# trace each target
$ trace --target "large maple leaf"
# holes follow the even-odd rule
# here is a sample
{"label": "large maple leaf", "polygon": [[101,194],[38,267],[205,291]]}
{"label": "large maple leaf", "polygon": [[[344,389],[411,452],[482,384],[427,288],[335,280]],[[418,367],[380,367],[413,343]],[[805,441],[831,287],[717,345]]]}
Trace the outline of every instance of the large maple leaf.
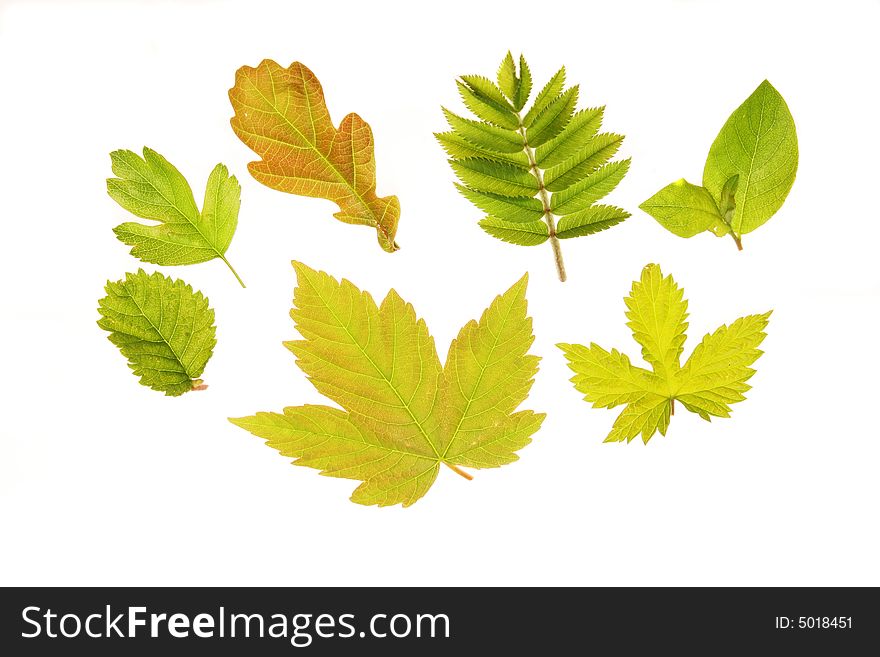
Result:
{"label": "large maple leaf", "polygon": [[367,505],[412,505],[431,488],[442,463],[468,479],[472,477],[461,468],[492,468],[511,463],[541,425],[545,414],[515,410],[527,398],[540,358],[527,353],[534,339],[526,301],[527,275],[494,300],[478,321],[468,321],[450,347],[444,368],[441,363],[425,322],[392,288],[380,305],[346,279],[340,282],[326,274],[294,262],[298,280],[291,317],[303,339],[285,343],[318,391],[342,407],[310,405],[285,408],[283,413],[260,413],[230,421],[260,437],[296,464],[319,469],[322,474],[363,481],[351,497],[354,502]]}

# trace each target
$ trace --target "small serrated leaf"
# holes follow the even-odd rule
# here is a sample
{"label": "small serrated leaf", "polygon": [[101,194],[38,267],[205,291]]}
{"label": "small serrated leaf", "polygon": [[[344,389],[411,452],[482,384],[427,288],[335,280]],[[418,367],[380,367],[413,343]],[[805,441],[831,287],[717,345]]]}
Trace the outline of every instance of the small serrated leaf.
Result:
{"label": "small serrated leaf", "polygon": [[560,239],[566,239],[594,234],[614,226],[631,216],[629,212],[615,206],[597,205],[563,216],[558,223],[556,235]]}
{"label": "small serrated leaf", "polygon": [[443,111],[448,123],[454,132],[482,148],[503,153],[513,153],[522,151],[522,138],[518,133],[504,128],[464,118],[457,115],[444,108]]}
{"label": "small serrated leaf", "polygon": [[536,148],[547,142],[559,134],[571,120],[578,100],[579,86],[575,85],[561,94],[555,99],[539,114],[528,128],[528,142],[531,147]]}
{"label": "small serrated leaf", "polygon": [[541,244],[549,239],[549,229],[544,221],[509,222],[493,217],[487,217],[479,222],[480,227],[490,235],[508,243],[524,246],[533,246]]}
{"label": "small serrated leaf", "polygon": [[519,112],[525,105],[531,93],[532,85],[532,78],[530,69],[522,53],[519,58],[520,72],[520,77],[518,81],[514,101],[514,107]]}
{"label": "small serrated leaf", "polygon": [[544,178],[546,188],[553,192],[560,192],[577,183],[584,177],[603,165],[616,154],[624,138],[621,134],[603,133],[594,137],[575,155],[569,158],[559,165],[547,169]]}
{"label": "small serrated leaf", "polygon": [[582,110],[575,113],[562,132],[536,149],[536,161],[541,168],[547,168],[560,164],[580,151],[597,133],[600,128],[604,111],[604,107]]}
{"label": "small serrated leaf", "polygon": [[202,386],[201,376],[216,344],[214,320],[214,311],[210,308],[208,299],[181,280],[174,280],[157,273],[150,275],[140,270],[135,274],[129,273],[123,280],[106,283],[106,296],[99,301],[100,327],[109,332],[108,338],[129,361],[129,365],[142,384],[170,396],[177,396]]}
{"label": "small serrated leaf", "polygon": [[573,213],[587,208],[614,190],[629,170],[631,159],[626,159],[610,163],[597,169],[576,183],[559,192],[552,194],[551,208],[555,215],[564,215]]}
{"label": "small serrated leaf", "polygon": [[482,149],[471,142],[452,131],[440,133],[435,133],[435,136],[450,157],[457,160],[475,158],[511,164],[528,171],[529,165],[528,156],[522,151],[511,153],[503,153]]}
{"label": "small serrated leaf", "polygon": [[479,191],[488,192],[513,197],[533,197],[538,191],[537,180],[526,171],[514,165],[506,164],[479,159],[466,159],[462,160],[450,160],[450,165],[464,184]]}
{"label": "small serrated leaf", "polygon": [[498,85],[501,90],[510,101],[514,101],[517,91],[518,80],[516,74],[516,68],[512,53],[508,51],[499,68],[497,74]]}
{"label": "small serrated leaf", "polygon": [[504,196],[487,192],[481,192],[456,183],[457,189],[469,200],[480,209],[492,216],[511,222],[541,222],[544,215],[544,210],[540,201],[534,198]]}
{"label": "small serrated leaf", "polygon": [[458,81],[459,92],[466,107],[482,120],[499,127],[517,130],[519,123],[515,113],[511,108],[506,108],[492,101],[477,93],[470,87]]}
{"label": "small serrated leaf", "polygon": [[537,116],[544,111],[549,104],[562,93],[565,81],[565,67],[563,66],[557,72],[547,83],[538,94],[532,106],[523,119],[523,124],[527,128],[531,127]]}

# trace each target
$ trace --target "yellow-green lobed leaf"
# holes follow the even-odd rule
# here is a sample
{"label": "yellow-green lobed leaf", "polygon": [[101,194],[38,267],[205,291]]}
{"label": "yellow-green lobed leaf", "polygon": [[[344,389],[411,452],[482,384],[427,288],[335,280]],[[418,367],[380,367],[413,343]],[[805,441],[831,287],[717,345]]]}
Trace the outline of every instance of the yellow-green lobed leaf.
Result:
{"label": "yellow-green lobed leaf", "polygon": [[516,452],[529,443],[545,415],[515,410],[527,396],[537,369],[537,357],[527,354],[533,340],[531,320],[527,315],[525,276],[492,303],[479,320],[467,323],[452,344],[443,368],[426,325],[393,289],[380,304],[346,280],[340,281],[295,262],[298,283],[291,315],[302,338],[286,344],[297,358],[297,363],[319,391],[342,408],[307,406],[285,408],[283,413],[262,413],[230,421],[266,440],[268,445],[299,464],[320,470],[323,474],[362,481],[352,496],[353,502],[369,505],[412,505],[430,489],[442,463],[470,478],[460,467],[481,468],[499,467],[517,459]]}
{"label": "yellow-green lobed leaf", "polygon": [[142,157],[127,149],[111,152],[112,171],[118,177],[107,179],[107,193],[122,207],[138,217],[156,222],[153,226],[135,222],[126,222],[113,229],[119,240],[132,247],[131,254],[142,261],[165,266],[196,264],[219,258],[228,266],[243,288],[243,283],[225,256],[236,229],[240,204],[240,185],[223,164],[217,165],[208,178],[202,211],[198,210],[190,185],[181,173],[161,155],[145,146]]}
{"label": "yellow-green lobed leaf", "polygon": [[682,368],[680,362],[687,326],[687,301],[671,276],[664,277],[658,265],[646,265],[626,300],[628,324],[636,341],[641,345],[643,358],[651,365],[651,370],[633,365],[628,356],[614,349],[609,352],[597,345],[559,344],[574,375],[571,380],[577,390],[597,409],[625,405],[604,442],[629,442],[639,435],[646,444],[657,431],[665,436],[677,399],[688,410],[709,421],[711,416],[730,417],[730,405],[745,400],[744,393],[750,389],[748,382],[755,372],[751,367],[762,353],[758,348],[763,340],[770,313],[746,316],[705,336]]}

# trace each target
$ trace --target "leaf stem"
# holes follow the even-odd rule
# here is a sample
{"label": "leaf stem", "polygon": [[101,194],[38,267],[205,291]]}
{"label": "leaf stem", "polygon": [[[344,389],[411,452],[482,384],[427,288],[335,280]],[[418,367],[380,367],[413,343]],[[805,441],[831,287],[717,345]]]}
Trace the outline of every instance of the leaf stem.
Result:
{"label": "leaf stem", "polygon": [[741,241],[741,237],[736,234],[732,231],[731,230],[731,235],[735,242],[739,251],[743,251],[743,246]]}
{"label": "leaf stem", "polygon": [[539,189],[539,195],[544,211],[543,217],[548,227],[551,245],[560,282],[565,282],[567,278],[559,240],[556,234],[556,228],[555,219],[551,208],[550,197],[544,184],[542,172],[538,166],[535,155],[535,149],[529,145],[525,127],[521,115],[517,113],[519,124],[519,132],[523,140],[523,149],[527,156],[531,171],[538,183]]}
{"label": "leaf stem", "polygon": [[461,469],[457,466],[444,461],[444,464],[457,474],[463,477],[469,481],[473,479],[473,476]]}
{"label": "leaf stem", "polygon": [[240,284],[242,288],[246,288],[246,286],[239,275],[224,255],[221,254],[220,257],[225,264],[226,264]]}

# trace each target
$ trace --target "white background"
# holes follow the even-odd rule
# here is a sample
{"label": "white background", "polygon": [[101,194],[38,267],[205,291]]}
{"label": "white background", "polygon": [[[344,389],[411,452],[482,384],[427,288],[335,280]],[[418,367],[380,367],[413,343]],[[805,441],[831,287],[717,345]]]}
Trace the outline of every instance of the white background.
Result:
{"label": "white background", "polygon": [[[7,2],[0,4],[0,178],[2,185],[0,368],[0,584],[208,585],[529,585],[880,584],[878,516],[878,241],[878,2],[546,2],[340,3]],[[430,493],[410,509],[359,507],[346,499],[357,482],[327,478],[290,463],[225,418],[321,400],[280,342],[296,337],[288,313],[294,282],[291,258],[350,279],[379,298],[393,285],[428,322],[442,357],[456,331],[526,271],[541,369],[525,407],[549,413],[543,427],[515,464],[465,480],[444,469]],[[571,281],[557,282],[549,245],[526,249],[497,242],[477,228],[478,211],[454,191],[452,174],[431,132],[445,129],[440,104],[461,109],[453,80],[460,73],[493,74],[507,49],[526,52],[539,88],[561,63],[582,87],[581,106],[607,104],[605,129],[627,134],[622,154],[634,158],[631,172],[610,199],[635,215],[612,231],[562,243]],[[129,218],[104,192],[111,149],[154,147],[182,170],[200,202],[209,170],[222,160],[243,186],[239,229],[227,254],[249,286],[243,291],[220,261],[163,270],[206,292],[216,310],[219,343],[205,372],[209,390],[169,399],[140,385],[95,322],[103,284],[139,267],[110,229]],[[622,298],[647,262],[658,262],[682,284],[691,303],[689,351],[702,334],[741,315],[775,309],[752,391],[730,419],[709,423],[685,412],[676,413],[667,436],[621,446],[601,443],[618,411],[591,409],[574,389],[556,341],[595,342],[639,355],[624,322]],[[371,230],[334,222],[332,202],[286,195],[257,184],[245,170],[253,155],[232,133],[227,93],[237,68],[265,58],[306,63],[322,81],[333,119],[355,110],[372,125],[376,139],[379,193],[399,195],[403,209],[396,255],[382,253]],[[707,149],[729,114],[766,76],[784,95],[796,119],[801,153],[797,180],[784,208],[737,251],[731,239],[674,237],[636,208],[646,197],[682,175],[699,184]]]}

